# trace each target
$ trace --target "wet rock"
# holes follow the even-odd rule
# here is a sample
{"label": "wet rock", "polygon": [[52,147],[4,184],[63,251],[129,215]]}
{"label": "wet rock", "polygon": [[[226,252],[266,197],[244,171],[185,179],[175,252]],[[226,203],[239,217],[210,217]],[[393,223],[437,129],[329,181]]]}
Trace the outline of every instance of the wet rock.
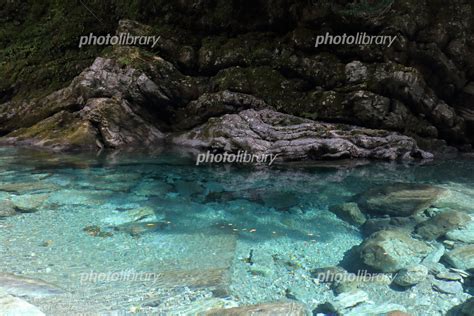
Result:
{"label": "wet rock", "polygon": [[432,280],[432,285],[433,289],[439,292],[447,294],[453,294],[457,295],[463,293],[463,288],[461,284],[461,283],[453,281]]}
{"label": "wet rock", "polygon": [[248,306],[237,307],[233,308],[226,309],[212,310],[204,314],[207,316],[233,316],[256,315],[262,316],[281,315],[308,316],[312,315],[311,314],[307,307],[301,303],[295,302],[275,302],[273,303],[266,303]]}
{"label": "wet rock", "polygon": [[217,118],[211,118],[207,123],[172,138],[172,142],[176,144],[204,149],[209,148],[231,151],[246,150],[251,153],[257,154],[262,153],[279,155],[278,159],[289,160],[305,160],[309,159],[318,160],[344,158],[367,158],[392,160],[406,158],[428,158],[430,155],[418,149],[413,139],[394,133],[377,130],[362,129],[354,126],[346,125],[321,123],[265,109],[260,111],[250,110],[243,111],[238,114],[230,114]]}
{"label": "wet rock", "polygon": [[361,210],[380,216],[386,215],[395,216],[410,216],[427,209],[443,190],[443,189],[429,185],[410,183],[397,183],[380,187],[376,187],[363,193],[358,196],[357,201]]}
{"label": "wet rock", "polygon": [[58,295],[63,294],[66,292],[57,286],[39,279],[36,279],[23,276],[16,275],[9,273],[0,272],[0,290],[4,290],[6,292],[11,295],[22,297],[28,297],[37,298]]}
{"label": "wet rock", "polygon": [[0,288],[0,315],[7,316],[18,316],[22,315],[35,316],[45,316],[45,314],[37,307],[20,298],[9,295]]}
{"label": "wet rock", "polygon": [[428,275],[428,269],[423,265],[414,265],[403,269],[398,272],[393,281],[396,284],[403,287],[407,287],[415,285],[425,280]]}
{"label": "wet rock", "polygon": [[426,255],[433,250],[430,246],[423,242],[412,238],[405,232],[397,230],[387,230],[377,232],[368,237],[361,245],[359,249],[359,254],[363,263],[374,269],[384,272],[396,272],[411,265],[418,264]]}
{"label": "wet rock", "polygon": [[474,269],[474,245],[467,245],[463,246],[460,246],[446,253],[443,258],[450,265],[455,268],[465,270],[469,270]]}
{"label": "wet rock", "polygon": [[15,206],[11,200],[6,199],[0,202],[0,218],[4,217],[8,217],[16,215]]}
{"label": "wet rock", "polygon": [[472,220],[467,223],[466,223],[461,227],[448,231],[445,235],[446,239],[453,241],[458,241],[466,243],[474,243],[474,221]]}
{"label": "wet rock", "polygon": [[335,214],[336,216],[345,221],[356,226],[362,225],[366,222],[366,218],[364,214],[360,210],[357,203],[346,203],[339,205],[334,205],[329,207],[329,210]]}
{"label": "wet rock", "polygon": [[470,216],[465,213],[457,211],[449,210],[450,211],[445,211],[438,214],[428,220],[417,225],[416,229],[416,233],[428,240],[433,240],[443,236],[450,230],[458,228],[462,226],[471,220]]}

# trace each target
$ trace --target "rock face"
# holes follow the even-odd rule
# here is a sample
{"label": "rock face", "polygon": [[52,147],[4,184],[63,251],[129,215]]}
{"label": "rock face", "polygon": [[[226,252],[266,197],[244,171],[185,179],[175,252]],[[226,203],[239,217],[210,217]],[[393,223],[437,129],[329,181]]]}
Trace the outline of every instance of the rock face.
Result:
{"label": "rock face", "polygon": [[[349,124],[374,129],[383,129],[412,136],[423,146],[429,148],[444,148],[448,144],[468,149],[474,141],[474,112],[472,102],[474,97],[473,4],[467,0],[439,2],[440,10],[434,11],[429,3],[411,0],[400,3],[396,1],[307,1],[283,0],[244,2],[219,0],[207,2],[195,0],[170,2],[162,5],[133,0],[128,8],[118,3],[93,8],[97,16],[111,16],[98,25],[93,15],[73,14],[64,17],[62,12],[82,12],[85,8],[77,2],[48,3],[32,6],[14,2],[7,3],[0,17],[7,22],[0,29],[6,40],[0,46],[0,73],[6,74],[0,84],[0,135],[8,135],[11,142],[23,141],[56,148],[87,147],[98,148],[92,140],[99,140],[104,147],[133,146],[138,136],[150,141],[142,132],[132,133],[129,128],[137,127],[125,121],[117,125],[125,130],[112,129],[114,141],[101,140],[99,128],[81,116],[81,110],[91,98],[113,98],[118,104],[114,108],[118,117],[126,114],[129,107],[135,112],[132,122],[144,121],[148,129],[164,131],[188,129],[204,123],[208,118],[241,111],[248,108],[259,109],[264,104],[284,113],[320,121]],[[103,50],[94,46],[78,49],[73,44],[87,30],[99,35],[117,28],[116,21],[129,16],[139,16],[141,21],[120,20],[117,31],[137,35],[160,35],[157,47],[114,47]],[[372,45],[314,45],[322,26],[333,35],[370,29],[370,35],[397,35],[397,40],[391,47]],[[61,126],[56,115],[67,111],[71,128],[58,128],[55,136],[51,126],[41,133],[21,131],[52,117],[54,127]],[[104,67],[97,65],[80,74],[98,56],[118,62],[120,70],[111,64]],[[36,22],[46,19],[53,9],[64,23],[47,25]],[[54,32],[62,34],[60,50],[49,34]],[[35,24],[29,37],[15,36],[26,28]],[[24,52],[31,42],[41,43],[32,54]],[[26,12],[19,21],[10,17],[17,11]],[[72,86],[64,89],[72,81]]]}
{"label": "rock face", "polygon": [[230,114],[217,118],[212,118],[205,124],[173,138],[171,142],[181,145],[199,148],[231,151],[246,150],[252,153],[269,154],[278,154],[280,159],[289,160],[316,159],[361,158],[387,159],[392,160],[406,158],[430,158],[431,155],[418,149],[414,140],[405,136],[380,130],[371,130],[348,125],[322,123],[265,109],[260,111],[250,110],[245,110],[237,114]]}
{"label": "rock face", "polygon": [[359,252],[360,257],[364,264],[376,270],[383,272],[396,272],[402,269],[418,263],[432,250],[430,246],[421,241],[411,238],[406,232],[395,230],[384,230],[375,233],[368,238],[360,245]]}
{"label": "rock face", "polygon": [[435,201],[439,194],[444,190],[430,185],[406,183],[398,183],[380,187],[376,187],[363,193],[357,198],[357,202],[362,210],[373,214],[379,216],[387,215],[392,216],[410,216],[420,212],[428,208],[433,201]]}

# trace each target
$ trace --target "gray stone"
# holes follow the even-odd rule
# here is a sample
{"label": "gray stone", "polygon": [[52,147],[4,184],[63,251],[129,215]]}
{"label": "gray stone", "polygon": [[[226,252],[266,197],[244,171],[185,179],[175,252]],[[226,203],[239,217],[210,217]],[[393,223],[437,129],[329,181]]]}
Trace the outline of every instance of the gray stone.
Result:
{"label": "gray stone", "polygon": [[411,238],[406,232],[397,230],[385,230],[374,233],[363,242],[359,248],[359,254],[362,261],[367,265],[382,272],[396,272],[402,269],[421,262],[422,259],[434,249],[431,246],[421,241]]}
{"label": "gray stone", "polygon": [[364,224],[366,220],[365,216],[360,210],[357,203],[346,203],[339,205],[334,205],[329,207],[329,210],[335,214],[336,216],[345,221],[356,226],[359,226]]}
{"label": "gray stone", "polygon": [[403,287],[413,286],[425,280],[428,275],[428,268],[422,265],[414,265],[403,269],[398,272],[393,281],[396,284]]}

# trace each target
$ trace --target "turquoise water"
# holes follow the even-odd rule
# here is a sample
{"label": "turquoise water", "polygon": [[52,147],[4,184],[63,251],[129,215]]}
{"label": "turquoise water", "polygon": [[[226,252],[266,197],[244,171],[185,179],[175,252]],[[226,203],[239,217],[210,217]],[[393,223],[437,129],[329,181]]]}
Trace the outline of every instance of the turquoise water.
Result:
{"label": "turquoise water", "polygon": [[[46,313],[55,315],[80,313],[101,314],[114,311],[173,314],[192,314],[205,307],[236,306],[286,299],[298,299],[313,308],[335,296],[326,285],[315,283],[310,271],[316,268],[337,265],[348,250],[362,242],[363,237],[358,229],[344,222],[328,211],[328,206],[345,202],[355,195],[375,186],[397,182],[428,183],[450,188],[458,192],[462,203],[470,205],[474,190],[474,160],[467,158],[457,158],[425,163],[345,162],[283,164],[272,166],[204,165],[196,166],[192,153],[161,149],[145,153],[56,154],[23,149],[3,148],[0,152],[0,200],[15,200],[25,210],[17,215],[0,219],[0,271],[46,280],[61,287],[67,294],[48,297],[34,297],[31,301]],[[452,299],[448,304],[443,296],[427,291],[416,298],[419,306],[405,306],[415,315],[442,315],[441,311],[461,302]],[[387,290],[387,285],[374,284],[370,299],[375,302],[391,302],[404,305],[413,293]]]}

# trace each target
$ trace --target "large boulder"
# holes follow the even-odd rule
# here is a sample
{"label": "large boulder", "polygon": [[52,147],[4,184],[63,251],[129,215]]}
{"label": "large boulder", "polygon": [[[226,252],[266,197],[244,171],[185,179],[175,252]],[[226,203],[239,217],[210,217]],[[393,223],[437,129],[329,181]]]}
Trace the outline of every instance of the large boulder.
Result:
{"label": "large boulder", "polygon": [[360,258],[364,264],[375,270],[383,272],[396,272],[404,268],[420,263],[423,258],[431,252],[432,247],[424,242],[411,238],[406,232],[397,230],[384,230],[375,233],[368,237],[359,247],[359,252]]}
{"label": "large boulder", "polygon": [[407,158],[431,158],[431,155],[418,149],[413,139],[399,134],[380,130],[372,130],[349,125],[323,123],[301,118],[267,109],[257,111],[251,109],[235,114],[230,114],[217,118],[212,118],[206,123],[187,132],[182,133],[172,138],[172,142],[176,144],[204,149],[210,149],[230,151],[246,150],[256,154],[278,154],[280,159],[288,160],[354,158],[367,158],[392,160]]}
{"label": "large boulder", "polygon": [[396,183],[382,186],[378,186],[361,194],[356,198],[357,202],[362,210],[377,216],[382,216],[386,215],[393,216],[410,216],[418,213],[428,208],[436,199],[444,189],[430,185],[413,183]]}

